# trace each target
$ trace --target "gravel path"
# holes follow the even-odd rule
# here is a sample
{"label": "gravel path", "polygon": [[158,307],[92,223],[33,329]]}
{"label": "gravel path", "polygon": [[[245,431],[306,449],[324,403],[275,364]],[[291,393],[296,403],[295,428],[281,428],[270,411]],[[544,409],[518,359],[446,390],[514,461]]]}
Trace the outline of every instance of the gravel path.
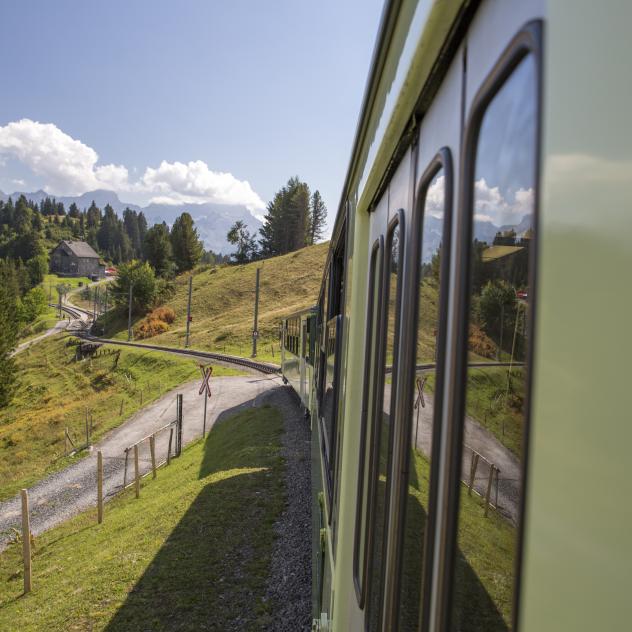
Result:
{"label": "gravel path", "polygon": [[265,402],[277,407],[283,415],[285,429],[282,441],[283,445],[282,453],[286,463],[285,479],[287,494],[287,505],[275,527],[276,538],[265,598],[271,601],[274,621],[268,632],[301,632],[311,630],[311,571],[312,567],[311,550],[311,445],[309,421],[305,419],[291,387],[277,387],[265,396]]}
{"label": "gravel path", "polygon": [[[106,501],[122,490],[125,463],[124,448],[145,437],[176,418],[176,394],[183,393],[183,445],[202,436],[203,400],[198,393],[200,379],[178,387],[135,414],[123,424],[111,432],[84,458],[65,469],[47,477],[29,489],[31,527],[34,535],[40,534],[83,510],[96,505],[96,455],[98,450],[102,450],[104,461],[104,496]],[[211,378],[213,396],[207,404],[207,432],[220,415],[229,409],[234,412],[243,406],[258,404],[262,394],[280,383],[281,378],[259,375]],[[11,529],[20,529],[21,512],[20,497],[16,496],[0,504],[0,552],[5,547],[12,534]],[[168,447],[169,432],[162,432],[156,440],[156,455],[159,462],[165,459]],[[148,472],[151,468],[148,442],[144,441],[140,450],[140,474]],[[133,475],[133,458],[131,452],[128,467],[128,483]]]}
{"label": "gravel path", "polygon": [[[519,515],[522,466],[518,458],[488,430],[470,416],[466,416],[464,432],[465,445],[463,450],[461,480],[469,484],[472,450],[475,450],[499,469],[498,477],[493,482],[491,499],[492,503],[497,504],[500,512],[516,525]],[[428,458],[431,453],[432,431],[434,416],[434,399],[432,393],[424,393],[424,406],[413,412],[412,428],[413,436],[417,435],[417,446]],[[481,459],[478,464],[473,487],[478,494],[484,497],[486,493],[490,471],[490,465]],[[384,410],[390,410],[390,385],[386,386],[384,396]]]}

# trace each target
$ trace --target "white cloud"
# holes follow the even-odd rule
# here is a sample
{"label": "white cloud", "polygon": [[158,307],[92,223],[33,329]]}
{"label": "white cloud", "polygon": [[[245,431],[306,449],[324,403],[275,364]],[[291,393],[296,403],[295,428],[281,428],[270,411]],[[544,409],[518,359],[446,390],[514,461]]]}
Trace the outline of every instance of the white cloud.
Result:
{"label": "white cloud", "polygon": [[445,177],[443,174],[433,180],[427,190],[425,202],[425,211],[434,217],[438,218],[442,218],[444,213]]}
{"label": "white cloud", "polygon": [[153,195],[152,201],[167,204],[210,202],[226,204],[243,204],[251,211],[261,210],[266,207],[259,196],[253,190],[248,182],[238,180],[231,173],[211,171],[205,162],[199,160],[186,163],[162,161],[157,169],[148,167],[140,181],[139,188]]}
{"label": "white cloud", "polygon": [[26,118],[0,127],[0,161],[9,157],[17,159],[43,180],[43,188],[53,195],[77,195],[99,188],[111,190],[124,194],[133,193],[155,202],[170,204],[210,202],[231,205],[245,205],[252,213],[265,209],[265,204],[247,181],[238,180],[231,173],[212,171],[205,162],[199,160],[186,163],[162,161],[157,168],[147,167],[142,177],[134,182],[130,181],[129,172],[125,166],[112,164],[98,165],[98,154],[94,149],[65,133],[53,124],[43,124]]}
{"label": "white cloud", "polygon": [[10,182],[16,186],[23,187],[27,184],[26,183],[23,179],[14,179]]}
{"label": "white cloud", "polygon": [[[66,134],[53,124],[43,124],[26,118],[0,127],[0,153],[17,159],[28,167],[35,174],[43,178],[45,182],[45,189],[51,193],[59,195],[66,194],[75,195],[100,187],[110,188],[108,180],[100,181],[98,170],[94,170],[98,159],[97,153],[90,147]],[[111,164],[99,168],[106,175],[116,168]]]}
{"label": "white cloud", "polygon": [[492,222],[493,224],[493,218],[489,215],[477,213],[474,214],[474,219],[478,221],[485,222]]}
{"label": "white cloud", "polygon": [[526,189],[522,188],[517,190],[513,195],[505,197],[498,187],[490,187],[483,177],[475,182],[474,200],[475,212],[475,218],[481,221],[490,221],[498,225],[515,222],[524,216],[533,212],[534,196],[532,188]]}

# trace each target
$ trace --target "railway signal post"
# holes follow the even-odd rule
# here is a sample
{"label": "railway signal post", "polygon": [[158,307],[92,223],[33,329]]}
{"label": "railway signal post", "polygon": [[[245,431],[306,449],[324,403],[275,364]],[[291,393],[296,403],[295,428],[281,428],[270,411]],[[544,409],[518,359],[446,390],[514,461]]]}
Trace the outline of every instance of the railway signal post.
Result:
{"label": "railway signal post", "polygon": [[200,364],[200,368],[202,375],[202,382],[198,393],[204,397],[203,429],[203,437],[205,437],[206,431],[207,405],[207,400],[211,398],[210,376],[212,375],[213,367],[209,365],[205,366]]}

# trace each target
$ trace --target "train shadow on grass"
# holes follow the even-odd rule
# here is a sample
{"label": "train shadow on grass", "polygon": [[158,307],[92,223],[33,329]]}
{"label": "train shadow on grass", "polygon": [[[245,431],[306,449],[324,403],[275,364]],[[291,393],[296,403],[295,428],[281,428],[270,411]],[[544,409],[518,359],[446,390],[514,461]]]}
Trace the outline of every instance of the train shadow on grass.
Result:
{"label": "train shadow on grass", "polygon": [[[278,451],[279,438],[258,419],[265,409],[251,408],[241,405],[222,414],[227,423],[217,423],[206,439],[203,459],[200,465],[199,479],[209,478],[209,482],[194,500],[105,629],[109,632],[148,630],[262,630],[270,623],[263,598],[273,540],[273,525],[283,506],[283,466]],[[227,421],[236,412],[236,418]]]}

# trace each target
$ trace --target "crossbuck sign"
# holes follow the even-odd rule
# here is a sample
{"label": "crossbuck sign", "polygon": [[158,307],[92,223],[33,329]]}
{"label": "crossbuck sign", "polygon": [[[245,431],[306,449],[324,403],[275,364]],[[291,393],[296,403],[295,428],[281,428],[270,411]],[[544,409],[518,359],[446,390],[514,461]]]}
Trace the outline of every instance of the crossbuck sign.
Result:
{"label": "crossbuck sign", "polygon": [[202,382],[199,389],[199,395],[206,394],[208,398],[211,398],[211,393],[210,378],[212,374],[213,370],[213,366],[206,366],[200,365],[200,369],[202,373]]}

